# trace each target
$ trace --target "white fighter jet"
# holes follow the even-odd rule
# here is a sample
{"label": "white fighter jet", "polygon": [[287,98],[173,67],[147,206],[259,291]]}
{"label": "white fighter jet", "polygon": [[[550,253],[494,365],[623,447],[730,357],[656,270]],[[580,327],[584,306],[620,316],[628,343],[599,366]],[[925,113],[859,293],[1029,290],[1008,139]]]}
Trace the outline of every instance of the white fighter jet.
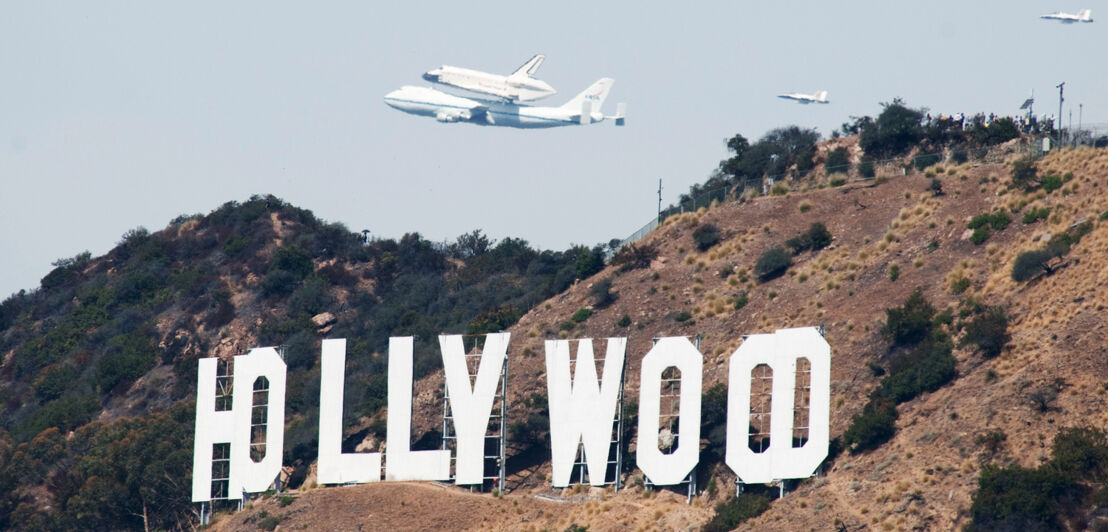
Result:
{"label": "white fighter jet", "polygon": [[1090,9],[1083,9],[1076,14],[1071,14],[1059,11],[1059,12],[1043,15],[1039,18],[1049,20],[1056,20],[1066,24],[1071,24],[1077,22],[1089,23],[1093,22]]}
{"label": "white fighter jet", "polygon": [[488,100],[465,98],[448,94],[428,87],[406,86],[387,94],[384,98],[385,103],[391,107],[410,114],[433,117],[440,122],[466,122],[479,125],[502,126],[520,128],[545,128],[572,125],[585,125],[602,121],[608,118],[614,119],[617,126],[624,125],[625,104],[617,105],[617,115],[605,116],[599,111],[614,82],[611,78],[602,78],[560,107],[540,107],[499,100]]}
{"label": "white fighter jet", "polygon": [[439,68],[424,73],[422,78],[428,81],[487,95],[495,96],[511,102],[536,100],[555,94],[555,90],[547,83],[532,77],[546,57],[541,54],[537,54],[508,76],[494,74],[468,69],[444,65]]}
{"label": "white fighter jet", "polygon": [[795,93],[783,94],[777,95],[780,98],[796,101],[803,104],[816,103],[826,104],[830,102],[827,98],[827,91],[819,91],[814,94]]}

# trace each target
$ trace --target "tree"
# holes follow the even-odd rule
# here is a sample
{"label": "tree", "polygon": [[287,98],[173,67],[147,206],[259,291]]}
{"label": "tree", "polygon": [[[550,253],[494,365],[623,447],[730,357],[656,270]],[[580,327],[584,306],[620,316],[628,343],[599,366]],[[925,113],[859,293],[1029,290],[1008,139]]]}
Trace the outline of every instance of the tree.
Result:
{"label": "tree", "polygon": [[1011,181],[1013,186],[1029,191],[1034,189],[1039,185],[1039,181],[1035,161],[1033,157],[1029,155],[1012,162]]}
{"label": "tree", "polygon": [[990,306],[973,318],[965,327],[965,335],[961,342],[962,346],[974,345],[987,358],[992,358],[998,356],[1010,339],[1010,335],[1007,330],[1008,318],[1002,307]]}
{"label": "tree", "polygon": [[896,98],[890,103],[882,103],[884,109],[875,121],[862,124],[859,144],[865,153],[871,157],[884,158],[893,157],[905,154],[919,143],[923,133],[920,123],[925,113],[921,110],[907,107],[900,98]]}

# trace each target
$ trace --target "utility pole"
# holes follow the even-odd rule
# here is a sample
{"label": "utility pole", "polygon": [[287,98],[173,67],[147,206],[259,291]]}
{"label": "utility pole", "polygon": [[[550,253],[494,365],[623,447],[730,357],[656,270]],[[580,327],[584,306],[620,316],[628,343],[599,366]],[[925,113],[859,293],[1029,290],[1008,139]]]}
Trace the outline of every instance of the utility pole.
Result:
{"label": "utility pole", "polygon": [[1083,103],[1079,103],[1079,124],[1078,131],[1080,132],[1082,129],[1083,107]]}
{"label": "utility pole", "polygon": [[658,190],[658,213],[657,217],[659,221],[661,221],[662,203],[662,179],[659,179]]}
{"label": "utility pole", "polygon": [[1060,148],[1063,142],[1062,123],[1062,113],[1064,97],[1063,98],[1064,86],[1065,82],[1061,82],[1060,84],[1056,86],[1059,90],[1059,106],[1058,119],[1057,123],[1059,132],[1058,135],[1058,144]]}

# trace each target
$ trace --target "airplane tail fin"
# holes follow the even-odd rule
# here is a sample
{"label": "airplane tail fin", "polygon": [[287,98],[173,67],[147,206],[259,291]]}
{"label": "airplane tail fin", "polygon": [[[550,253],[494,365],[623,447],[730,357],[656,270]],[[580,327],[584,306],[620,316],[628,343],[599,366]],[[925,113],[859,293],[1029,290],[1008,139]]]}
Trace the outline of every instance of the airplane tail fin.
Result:
{"label": "airplane tail fin", "polygon": [[816,100],[822,103],[826,103],[828,101],[827,99],[828,93],[826,90],[822,90],[817,92],[816,96]]}
{"label": "airplane tail fin", "polygon": [[1086,22],[1092,22],[1091,13],[1091,9],[1084,9],[1079,14],[1079,20]]}
{"label": "airplane tail fin", "polygon": [[542,54],[537,54],[530,59],[514,71],[509,77],[524,77],[533,76],[546,57]]}
{"label": "airplane tail fin", "polygon": [[592,110],[599,111],[609,93],[614,82],[612,78],[602,78],[580,93],[568,102],[561,106],[562,109],[574,110],[574,111],[582,109],[585,102],[590,102]]}

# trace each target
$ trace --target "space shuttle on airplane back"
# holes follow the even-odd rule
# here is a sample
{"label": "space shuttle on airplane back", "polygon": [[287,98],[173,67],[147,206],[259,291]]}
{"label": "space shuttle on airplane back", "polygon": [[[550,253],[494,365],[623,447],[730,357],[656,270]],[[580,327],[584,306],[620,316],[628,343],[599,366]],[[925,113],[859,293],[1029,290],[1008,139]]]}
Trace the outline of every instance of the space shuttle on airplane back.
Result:
{"label": "space shuttle on airplane back", "polygon": [[1071,24],[1077,22],[1082,22],[1089,23],[1093,22],[1090,9],[1085,9],[1078,12],[1076,15],[1059,11],[1054,13],[1043,15],[1039,18],[1049,20],[1056,20],[1066,24]]}
{"label": "space shuttle on airplane back", "polygon": [[445,65],[422,74],[425,80],[481,94],[494,96],[509,102],[537,100],[555,94],[555,90],[547,83],[532,77],[546,57],[538,53],[508,76]]}

